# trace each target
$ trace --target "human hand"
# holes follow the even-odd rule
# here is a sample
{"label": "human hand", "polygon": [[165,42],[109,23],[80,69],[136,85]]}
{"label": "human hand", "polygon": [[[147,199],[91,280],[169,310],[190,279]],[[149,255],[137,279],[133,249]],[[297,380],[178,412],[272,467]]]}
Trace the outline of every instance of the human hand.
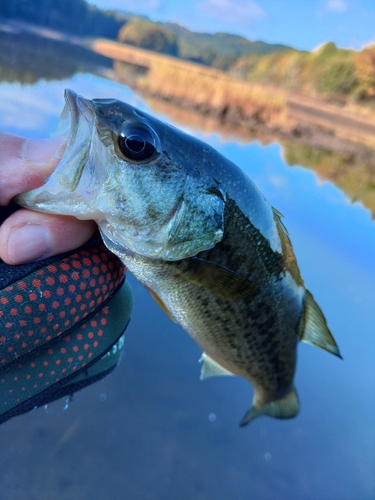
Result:
{"label": "human hand", "polygon": [[[96,224],[92,221],[81,221],[72,217],[38,213],[23,208],[13,213],[0,227],[0,259],[9,264],[18,264],[37,260],[69,251],[82,245],[93,235],[96,229]],[[46,177],[52,173],[62,156],[66,142],[62,137],[38,140],[28,139],[0,132],[0,206],[7,206],[16,195],[42,185]]]}
{"label": "human hand", "polygon": [[128,323],[132,307],[132,293],[129,284],[125,283],[125,269],[120,260],[106,249],[99,236],[91,238],[97,229],[94,221],[80,221],[72,217],[43,214],[24,209],[13,211],[17,206],[9,203],[17,195],[41,185],[56,167],[65,149],[64,138],[30,140],[0,132],[0,332],[0,424],[11,418],[75,392],[102,378],[116,367],[121,355],[123,344],[123,333]]}

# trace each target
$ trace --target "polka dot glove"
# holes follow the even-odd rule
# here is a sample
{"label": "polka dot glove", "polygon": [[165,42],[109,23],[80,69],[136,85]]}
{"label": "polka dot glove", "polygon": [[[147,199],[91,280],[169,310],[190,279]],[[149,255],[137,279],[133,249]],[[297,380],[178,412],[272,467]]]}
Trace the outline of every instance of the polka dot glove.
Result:
{"label": "polka dot glove", "polygon": [[[64,396],[69,395],[101,378],[114,369],[119,360],[123,344],[123,333],[129,321],[132,305],[131,287],[125,282],[125,269],[120,260],[108,251],[98,235],[77,250],[31,263],[14,266],[9,265],[0,260],[0,423]],[[8,214],[6,209],[0,209],[0,223]]]}

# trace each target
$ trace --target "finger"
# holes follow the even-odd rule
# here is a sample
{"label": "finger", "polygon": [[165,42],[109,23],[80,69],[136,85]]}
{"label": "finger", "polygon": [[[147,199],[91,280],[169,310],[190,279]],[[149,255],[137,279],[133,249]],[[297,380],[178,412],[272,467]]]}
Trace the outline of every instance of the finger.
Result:
{"label": "finger", "polygon": [[12,214],[0,227],[0,257],[9,264],[18,264],[33,261],[69,251],[78,247],[84,243],[93,235],[97,228],[96,224],[92,221],[81,221],[71,217],[37,213],[29,210],[21,209]]}
{"label": "finger", "polygon": [[0,205],[7,205],[13,197],[21,193],[37,187],[43,184],[44,180],[50,175],[57,165],[62,156],[68,138],[58,137],[51,139],[33,140],[7,134],[0,132]]}

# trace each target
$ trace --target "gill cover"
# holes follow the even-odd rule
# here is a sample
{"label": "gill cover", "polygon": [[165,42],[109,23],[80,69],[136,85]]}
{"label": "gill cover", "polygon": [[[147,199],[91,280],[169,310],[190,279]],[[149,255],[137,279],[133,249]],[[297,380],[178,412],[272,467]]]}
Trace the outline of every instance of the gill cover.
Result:
{"label": "gill cover", "polygon": [[[222,239],[224,228],[224,195],[212,178],[199,168],[204,162],[204,150],[196,149],[194,159],[189,157],[189,138],[184,134],[153,118],[125,103],[112,99],[100,99],[88,100],[67,89],[65,95],[66,104],[63,110],[57,132],[65,135],[69,130],[69,137],[63,157],[55,171],[41,187],[18,196],[16,202],[28,208],[43,212],[72,215],[80,219],[93,219],[98,223],[106,245],[120,257],[130,251],[149,258],[168,260],[178,260],[195,255],[199,252],[211,248]],[[181,146],[176,145],[176,137],[181,139]]]}

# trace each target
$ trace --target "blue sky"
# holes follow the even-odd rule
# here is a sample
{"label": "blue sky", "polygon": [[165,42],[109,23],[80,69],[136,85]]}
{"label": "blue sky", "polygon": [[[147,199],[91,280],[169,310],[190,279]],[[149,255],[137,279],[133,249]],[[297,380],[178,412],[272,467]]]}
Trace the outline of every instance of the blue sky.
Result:
{"label": "blue sky", "polygon": [[332,40],[340,47],[359,49],[366,44],[375,43],[375,0],[191,0],[187,1],[171,0],[88,0],[93,4],[101,8],[111,8],[148,16],[153,20],[176,22],[194,31],[214,32],[221,31],[242,35],[251,40],[260,40],[271,43],[282,43],[300,49],[311,50],[328,41]]}

